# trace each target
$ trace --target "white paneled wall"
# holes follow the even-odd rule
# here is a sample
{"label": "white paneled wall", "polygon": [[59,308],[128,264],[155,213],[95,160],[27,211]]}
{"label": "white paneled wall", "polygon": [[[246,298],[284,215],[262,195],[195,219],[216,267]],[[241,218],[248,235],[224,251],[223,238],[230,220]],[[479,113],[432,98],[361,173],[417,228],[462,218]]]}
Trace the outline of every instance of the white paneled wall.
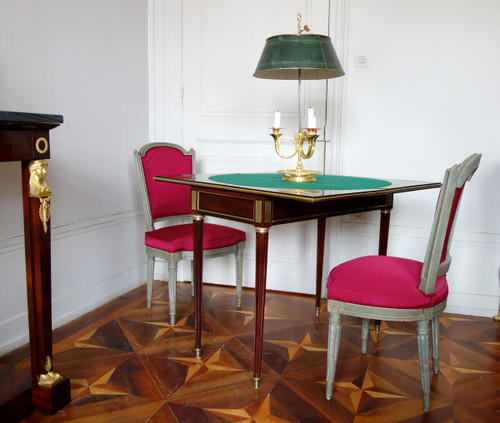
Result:
{"label": "white paneled wall", "polygon": [[[297,131],[296,82],[260,80],[252,76],[267,36],[295,32],[297,11],[314,32],[330,34],[347,75],[341,79],[304,82],[304,107],[313,105],[325,135],[311,166],[332,173],[387,178],[441,180],[445,168],[476,151],[484,153],[481,165],[465,194],[452,248],[454,260],[449,276],[451,283],[448,311],[489,316],[497,313],[499,297],[500,231],[498,182],[500,178],[499,68],[500,4],[497,0],[422,0],[282,0],[245,2],[240,0],[85,0],[3,0],[0,4],[0,110],[63,114],[65,123],[53,131],[47,181],[52,190],[52,259],[54,327],[58,326],[145,282],[145,258],[142,242],[142,209],[132,156],[133,149],[149,141],[169,141],[196,148],[200,171],[209,173],[259,171],[264,172],[295,165],[276,156],[269,133],[275,109],[280,109],[287,136]],[[0,264],[3,297],[0,301],[0,354],[27,341],[27,329],[20,163],[0,163]],[[268,288],[313,293],[314,283],[316,228],[314,222],[271,228],[268,279]],[[438,191],[396,195],[388,253],[422,259]],[[373,212],[360,218],[336,218],[328,220],[325,271],[337,263],[360,254],[376,252],[378,215]],[[217,283],[233,283],[233,261],[221,259],[206,263],[205,280]],[[243,283],[253,287],[255,238],[251,226],[240,225],[249,234]],[[358,56],[369,57],[369,66],[356,65]]]}
{"label": "white paneled wall", "polygon": [[[439,180],[443,177],[444,169],[475,152],[484,153],[480,168],[466,189],[457,225],[451,252],[454,259],[449,275],[451,292],[447,310],[467,314],[492,315],[497,313],[499,295],[500,239],[500,199],[497,181],[500,177],[500,122],[495,116],[499,106],[497,95],[500,89],[495,69],[500,69],[500,54],[491,54],[491,46],[500,38],[500,4],[493,0],[481,0],[477,2],[445,0],[438,2],[385,0],[377,2],[359,0],[350,3],[346,22],[349,41],[345,64],[346,78],[345,116],[342,146],[342,173],[409,179]],[[425,250],[420,239],[427,237],[437,192],[427,192],[395,196],[395,208],[393,212],[389,253],[421,259]],[[370,67],[356,67],[356,56],[362,54],[370,56]],[[356,241],[346,241],[347,246]]]}
{"label": "white paneled wall", "polygon": [[[145,257],[143,243],[143,215],[133,158],[133,150],[148,141],[148,4],[142,0],[85,0],[49,0],[41,2],[29,0],[3,0],[0,4],[0,110],[55,114],[63,115],[64,123],[51,131],[51,157],[48,161],[47,182],[52,191],[51,206],[53,327],[57,327],[140,285],[145,282]],[[0,262],[2,294],[0,301],[0,354],[26,343],[28,336],[20,163],[0,163]]]}
{"label": "white paneled wall", "polygon": [[[329,172],[360,176],[439,181],[448,167],[476,151],[484,153],[481,166],[465,194],[452,248],[454,260],[449,276],[451,287],[448,311],[489,316],[497,313],[499,297],[500,231],[498,181],[500,177],[500,122],[497,118],[499,84],[496,72],[500,67],[500,57],[492,47],[500,37],[500,5],[496,0],[460,1],[361,0],[267,1],[198,0],[150,1],[150,69],[152,93],[150,128],[153,140],[172,140],[197,151],[198,169],[202,173],[264,172],[292,166],[276,155],[269,132],[274,111],[280,109],[284,126],[291,136],[297,129],[297,82],[255,79],[252,75],[267,37],[295,31],[297,11],[314,32],[331,35],[346,73],[345,77],[329,81],[305,82],[304,105],[316,108],[319,125],[325,125],[325,144],[321,144],[316,156],[308,166]],[[312,293],[314,286],[316,228],[314,222],[271,228],[267,288]],[[395,195],[388,253],[423,259],[438,190]],[[325,272],[339,262],[359,255],[377,253],[378,213],[370,213],[360,218],[333,218],[328,221]],[[231,283],[232,262],[221,260],[204,269],[206,282]],[[244,285],[253,286],[254,268],[254,235],[251,226],[240,225],[248,232]],[[363,55],[370,60],[361,66],[356,59]]]}

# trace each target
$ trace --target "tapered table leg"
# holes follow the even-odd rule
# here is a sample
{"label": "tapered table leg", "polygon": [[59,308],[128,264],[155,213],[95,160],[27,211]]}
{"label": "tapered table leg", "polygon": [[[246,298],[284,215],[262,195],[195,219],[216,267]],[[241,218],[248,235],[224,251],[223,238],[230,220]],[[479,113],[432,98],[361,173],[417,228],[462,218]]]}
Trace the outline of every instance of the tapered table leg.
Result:
{"label": "tapered table leg", "polygon": [[378,255],[387,255],[388,247],[389,228],[390,222],[391,210],[387,209],[381,211],[380,223],[379,240],[379,248]]}
{"label": "tapered table leg", "polygon": [[193,215],[194,235],[193,256],[194,262],[194,273],[193,277],[194,281],[194,297],[195,307],[194,311],[195,315],[195,350],[196,356],[199,360],[201,357],[201,341],[202,319],[202,289],[203,267],[203,225],[204,217],[201,215]]}
{"label": "tapered table leg", "polygon": [[[391,209],[386,209],[381,211],[380,222],[379,242],[379,246],[378,255],[387,255],[390,219]],[[380,330],[381,322],[380,320],[375,320],[375,332],[378,334]]]}
{"label": "tapered table leg", "polygon": [[262,354],[263,346],[264,313],[265,309],[266,282],[267,268],[268,242],[268,236],[269,228],[256,228],[256,271],[255,294],[256,299],[255,312],[255,337],[254,360],[254,375],[255,389],[259,388],[261,377]]}
{"label": "tapered table leg", "polygon": [[321,297],[322,283],[323,273],[324,251],[325,234],[326,222],[326,218],[318,218],[317,225],[317,255],[316,278],[316,297],[315,308],[316,316],[319,316],[320,312]]}

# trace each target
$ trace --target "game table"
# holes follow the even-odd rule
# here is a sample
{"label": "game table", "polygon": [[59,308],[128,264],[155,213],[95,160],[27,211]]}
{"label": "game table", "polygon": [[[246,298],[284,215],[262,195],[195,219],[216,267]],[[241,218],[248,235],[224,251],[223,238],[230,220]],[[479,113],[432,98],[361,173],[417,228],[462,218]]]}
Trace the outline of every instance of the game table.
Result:
{"label": "game table", "polygon": [[256,232],[255,319],[254,370],[255,389],[259,387],[261,378],[263,336],[269,230],[271,226],[317,219],[316,301],[316,309],[318,313],[320,302],[326,220],[328,217],[380,210],[379,254],[386,255],[387,249],[390,217],[394,194],[428,189],[439,188],[441,184],[436,182],[428,182],[364,178],[336,175],[317,175],[314,182],[291,182],[282,180],[282,175],[277,173],[235,173],[218,175],[157,175],[154,180],[169,183],[183,184],[191,187],[191,209],[194,225],[195,349],[198,357],[201,357],[202,279],[203,256],[202,245],[204,216],[212,216],[253,225]]}

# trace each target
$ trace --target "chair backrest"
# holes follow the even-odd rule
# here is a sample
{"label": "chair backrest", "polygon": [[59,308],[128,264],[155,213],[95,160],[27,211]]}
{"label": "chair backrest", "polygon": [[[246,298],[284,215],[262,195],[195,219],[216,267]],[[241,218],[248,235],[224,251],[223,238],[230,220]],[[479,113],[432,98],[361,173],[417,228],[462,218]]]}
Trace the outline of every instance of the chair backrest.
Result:
{"label": "chair backrest", "polygon": [[472,176],[478,167],[481,158],[481,154],[473,154],[460,164],[446,170],[437,205],[423,266],[419,288],[424,293],[429,294],[434,292],[437,277],[445,274],[449,269],[451,262],[451,258],[449,250],[454,230],[457,215],[465,184]]}
{"label": "chair backrest", "polygon": [[138,151],[134,151],[134,155],[143,198],[147,229],[152,230],[156,221],[175,216],[181,216],[190,214],[190,188],[186,186],[156,181],[154,180],[155,176],[189,175],[195,173],[195,150],[186,151],[180,146],[169,143],[150,143],[145,145]]}

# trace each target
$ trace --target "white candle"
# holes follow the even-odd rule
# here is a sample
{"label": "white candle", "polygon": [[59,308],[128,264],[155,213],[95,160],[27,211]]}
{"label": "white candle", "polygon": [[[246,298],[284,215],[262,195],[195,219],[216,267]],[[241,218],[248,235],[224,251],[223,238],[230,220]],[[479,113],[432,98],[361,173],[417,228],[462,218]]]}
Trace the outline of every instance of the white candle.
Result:
{"label": "white candle", "polygon": [[316,119],[314,115],[314,111],[312,107],[311,106],[308,110],[308,128],[315,128],[316,126]]}
{"label": "white candle", "polygon": [[273,128],[280,128],[280,112],[276,110],[274,118],[274,123]]}

